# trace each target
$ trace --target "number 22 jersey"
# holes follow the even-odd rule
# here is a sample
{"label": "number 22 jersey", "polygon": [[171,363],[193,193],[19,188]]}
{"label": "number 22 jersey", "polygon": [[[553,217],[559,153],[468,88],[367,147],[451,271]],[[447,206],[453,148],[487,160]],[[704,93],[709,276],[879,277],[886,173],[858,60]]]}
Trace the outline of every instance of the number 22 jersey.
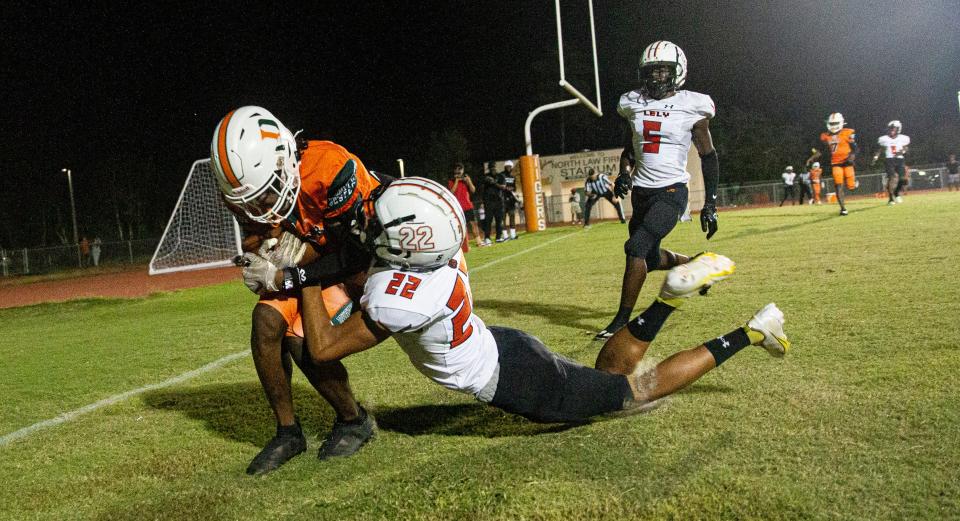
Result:
{"label": "number 22 jersey", "polygon": [[370,318],[389,331],[418,370],[430,379],[447,388],[476,396],[485,387],[496,371],[499,357],[495,339],[480,318],[472,313],[472,298],[466,266],[461,253],[457,259],[440,268],[427,272],[402,271],[390,268],[371,268],[360,303]]}
{"label": "number 22 jersey", "polygon": [[626,119],[632,131],[632,144],[637,165],[632,184],[644,188],[659,188],[678,183],[689,183],[690,176],[686,169],[688,153],[692,142],[692,128],[700,120],[714,117],[716,110],[712,100],[708,95],[679,89],[673,96],[659,100],[650,98],[635,90],[621,95],[617,112]]}

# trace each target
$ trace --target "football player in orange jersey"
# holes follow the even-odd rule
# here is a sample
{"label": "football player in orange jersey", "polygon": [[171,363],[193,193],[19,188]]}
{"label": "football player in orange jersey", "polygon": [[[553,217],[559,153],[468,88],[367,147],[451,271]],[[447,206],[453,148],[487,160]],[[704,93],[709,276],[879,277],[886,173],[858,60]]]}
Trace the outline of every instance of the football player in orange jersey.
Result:
{"label": "football player in orange jersey", "polygon": [[[282,285],[296,286],[291,277],[321,277],[332,290],[324,293],[324,302],[335,321],[342,321],[351,311],[351,294],[359,298],[371,257],[350,234],[353,223],[364,218],[363,199],[381,184],[368,172],[358,157],[330,141],[306,141],[299,146],[291,132],[272,114],[261,107],[245,106],[228,113],[216,127],[211,145],[211,162],[224,200],[242,223],[246,235],[243,246],[244,279],[250,289],[262,296],[252,312],[251,348],[257,372],[277,422],[276,434],[248,466],[248,474],[261,474],[275,469],[306,449],[306,440],[293,409],[291,390],[292,357],[316,390],[330,403],[337,415],[333,428],[319,449],[319,459],[353,454],[373,436],[376,423],[354,399],[343,363],[314,364],[304,352],[299,294],[287,297],[278,293]],[[250,274],[277,270],[288,267],[288,280],[250,284]],[[312,267],[309,274],[295,267],[308,264]]]}
{"label": "football player in orange jersey", "polygon": [[807,159],[808,164],[824,155],[829,155],[833,179],[835,185],[837,201],[840,207],[840,216],[848,215],[844,202],[844,190],[854,190],[858,185],[855,178],[854,163],[858,149],[856,141],[855,130],[850,128],[844,128],[845,121],[841,113],[831,113],[825,122],[828,132],[820,133],[820,144],[824,151],[817,150]]}
{"label": "football player in orange jersey", "polygon": [[822,169],[819,162],[813,162],[809,164],[810,180],[813,191],[813,198],[812,203],[818,204],[822,204],[820,195],[821,193],[821,183]]}

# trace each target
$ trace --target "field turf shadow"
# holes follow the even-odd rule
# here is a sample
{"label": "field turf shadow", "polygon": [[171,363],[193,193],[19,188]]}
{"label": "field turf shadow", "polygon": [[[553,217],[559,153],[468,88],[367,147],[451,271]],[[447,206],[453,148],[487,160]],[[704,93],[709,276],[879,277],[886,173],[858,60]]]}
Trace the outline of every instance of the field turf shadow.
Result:
{"label": "field turf shadow", "polygon": [[[258,381],[245,383],[217,384],[170,388],[148,392],[143,395],[143,402],[154,409],[178,411],[190,418],[204,422],[208,429],[228,439],[260,446],[275,434],[275,420]],[[292,391],[295,403],[295,410],[308,437],[317,434],[321,436],[328,432],[334,421],[334,412],[312,387],[294,383]]]}
{"label": "field turf shadow", "polygon": [[378,407],[374,412],[380,430],[390,431],[413,436],[419,435],[478,436],[490,438],[512,436],[527,436],[561,432],[576,426],[576,424],[538,424],[518,416],[509,414],[482,403],[424,405],[405,407]]}
{"label": "field turf shadow", "polygon": [[482,310],[486,309],[512,316],[518,316],[522,315],[546,318],[552,324],[581,329],[590,332],[597,332],[596,320],[610,317],[610,310],[565,304],[547,304],[540,302],[529,302],[483,298],[477,300],[476,307]]}

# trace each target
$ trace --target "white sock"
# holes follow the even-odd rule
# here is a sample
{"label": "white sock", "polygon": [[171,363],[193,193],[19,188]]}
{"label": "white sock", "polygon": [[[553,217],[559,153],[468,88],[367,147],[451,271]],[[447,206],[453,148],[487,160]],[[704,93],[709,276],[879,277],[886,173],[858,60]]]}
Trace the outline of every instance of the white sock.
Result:
{"label": "white sock", "polygon": [[509,232],[511,238],[516,238],[516,232],[515,228],[510,228]]}

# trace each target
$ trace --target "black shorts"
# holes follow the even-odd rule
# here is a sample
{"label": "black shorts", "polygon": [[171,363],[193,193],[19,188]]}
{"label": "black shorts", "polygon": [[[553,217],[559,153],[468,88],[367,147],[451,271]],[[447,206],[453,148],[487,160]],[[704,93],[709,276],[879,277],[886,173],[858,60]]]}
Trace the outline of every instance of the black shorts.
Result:
{"label": "black shorts", "polygon": [[499,355],[499,377],[496,390],[491,404],[508,412],[520,415],[532,421],[546,423],[562,423],[583,422],[596,415],[621,410],[634,397],[626,376],[613,374],[584,366],[551,352],[536,338],[519,330],[494,326],[489,328],[496,341]]}
{"label": "black shorts", "polygon": [[475,210],[471,208],[471,209],[463,211],[464,215],[465,218],[468,223],[471,222],[475,222],[476,219]]}
{"label": "black shorts", "polygon": [[896,174],[902,177],[905,176],[905,162],[904,158],[885,158],[885,171],[889,178]]}
{"label": "black shorts", "polygon": [[654,239],[654,243],[645,257],[649,271],[659,266],[660,256],[660,241],[670,233],[686,210],[688,199],[688,186],[682,182],[662,188],[651,188],[633,187],[631,194],[631,201],[633,212],[627,228],[631,237],[642,230],[650,234]]}

